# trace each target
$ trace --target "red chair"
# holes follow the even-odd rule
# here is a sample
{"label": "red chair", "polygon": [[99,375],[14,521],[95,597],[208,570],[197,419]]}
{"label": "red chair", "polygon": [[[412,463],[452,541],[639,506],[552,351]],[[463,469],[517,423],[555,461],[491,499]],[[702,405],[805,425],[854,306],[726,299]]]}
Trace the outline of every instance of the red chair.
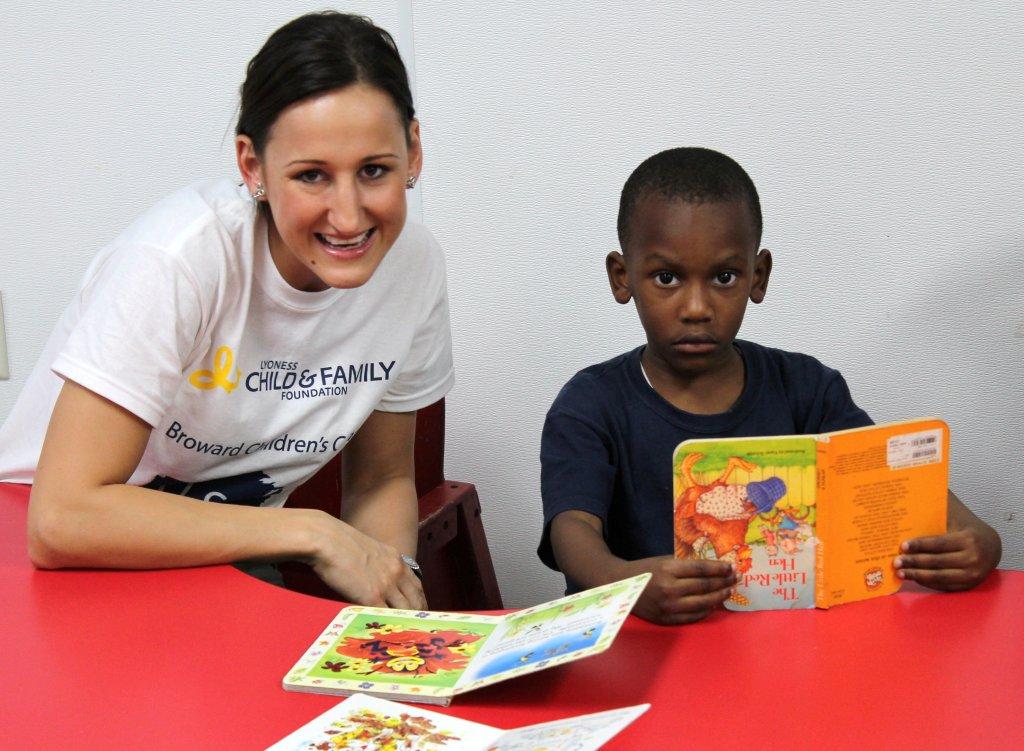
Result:
{"label": "red chair", "polygon": [[[423,584],[429,607],[435,610],[476,610],[501,609],[503,605],[483,529],[479,499],[474,484],[445,480],[443,470],[445,413],[443,399],[418,412],[415,445],[416,490],[419,497],[419,535],[417,557],[423,571]],[[321,509],[335,516],[341,514],[341,458],[339,454],[292,494],[287,502],[289,506]],[[340,600],[339,595],[325,585],[308,566],[297,562],[279,563],[287,588],[317,596]]]}

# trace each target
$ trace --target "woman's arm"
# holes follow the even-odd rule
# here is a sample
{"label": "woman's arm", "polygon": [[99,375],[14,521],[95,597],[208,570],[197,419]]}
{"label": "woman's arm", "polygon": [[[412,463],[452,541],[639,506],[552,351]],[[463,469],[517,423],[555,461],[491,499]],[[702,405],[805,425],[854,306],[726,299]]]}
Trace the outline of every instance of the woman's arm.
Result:
{"label": "woman's arm", "polygon": [[342,473],[343,495],[341,518],[359,530],[415,558],[418,530],[418,501],[415,485],[414,443],[416,420],[416,412],[396,413],[374,411],[345,448]]}
{"label": "woman's arm", "polygon": [[268,509],[205,502],[125,484],[140,461],[151,432],[150,426],[123,408],[68,380],[56,401],[43,447],[29,506],[28,532],[30,557],[38,567],[49,568],[80,566],[118,568],[158,568],[215,564],[250,559],[278,560],[295,559],[309,562],[328,584],[346,597],[363,604],[418,607],[403,593],[412,578],[396,550],[321,512],[303,509]]}

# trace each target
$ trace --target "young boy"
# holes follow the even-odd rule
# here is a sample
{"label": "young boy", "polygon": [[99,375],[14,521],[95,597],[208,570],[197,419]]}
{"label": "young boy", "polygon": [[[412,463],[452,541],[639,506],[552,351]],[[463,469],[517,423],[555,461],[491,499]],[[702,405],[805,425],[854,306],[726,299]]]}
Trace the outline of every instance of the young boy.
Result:
{"label": "young boy", "polygon": [[[564,572],[570,592],[649,571],[653,576],[633,611],[641,617],[664,625],[699,621],[728,597],[737,577],[727,561],[673,559],[671,455],[678,442],[691,438],[817,433],[870,425],[869,415],[855,405],[842,375],[807,355],[772,349],[736,339],[748,301],[763,301],[772,267],[771,252],[759,248],[762,226],[760,204],[753,182],[740,166],[724,154],[700,148],[679,148],[660,153],[644,161],[627,180],[622,192],[617,226],[621,251],[608,254],[606,267],[614,298],[622,305],[633,299],[647,338],[645,346],[579,372],[561,391],[547,415],[541,445],[544,533],[538,552],[545,564]],[[949,493],[948,534],[905,541],[895,562],[900,577],[940,590],[970,589],[999,563],[1002,548],[998,535]]]}

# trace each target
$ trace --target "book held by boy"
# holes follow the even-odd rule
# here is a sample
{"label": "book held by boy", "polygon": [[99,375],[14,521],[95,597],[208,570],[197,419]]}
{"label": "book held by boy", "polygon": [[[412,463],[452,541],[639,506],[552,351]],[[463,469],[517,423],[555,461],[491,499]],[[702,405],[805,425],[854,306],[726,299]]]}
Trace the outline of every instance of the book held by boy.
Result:
{"label": "book held by boy", "polygon": [[681,443],[673,454],[675,557],[725,560],[735,565],[739,579],[736,593],[724,604],[731,610],[823,608],[896,592],[902,585],[892,564],[901,542],[914,537],[943,534],[946,530],[949,442],[948,426],[940,420],[918,420],[812,435],[692,440]]}
{"label": "book held by boy", "polygon": [[404,610],[351,606],[343,608],[283,679],[285,690],[345,695],[359,692],[417,702],[448,705],[455,694],[596,654],[608,649],[651,575],[643,574],[501,616]]}
{"label": "book held by boy", "polygon": [[648,703],[524,727],[508,731],[363,694],[354,694],[272,746],[266,751],[306,751],[358,749],[401,749],[431,751],[595,751],[649,708]]}

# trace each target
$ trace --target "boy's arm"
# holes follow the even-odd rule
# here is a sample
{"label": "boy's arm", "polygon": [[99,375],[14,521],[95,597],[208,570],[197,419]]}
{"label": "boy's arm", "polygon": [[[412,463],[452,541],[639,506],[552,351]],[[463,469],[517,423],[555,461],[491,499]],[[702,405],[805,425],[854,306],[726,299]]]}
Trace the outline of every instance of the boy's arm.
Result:
{"label": "boy's arm", "polygon": [[938,590],[955,591],[970,589],[980,583],[999,563],[1001,556],[1001,541],[996,531],[973,514],[950,490],[948,496],[947,531],[945,535],[915,538],[901,544],[901,553],[894,561],[898,576]]}
{"label": "boy's arm", "polygon": [[634,613],[646,620],[664,625],[690,623],[700,620],[729,597],[732,588],[736,583],[736,576],[729,563],[716,561],[678,560],[670,556],[654,557],[632,561],[626,561],[612,554],[604,541],[602,519],[583,511],[571,510],[560,513],[552,520],[550,532],[552,548],[560,570],[569,578],[580,585],[589,588],[648,572],[653,575],[633,609]]}

